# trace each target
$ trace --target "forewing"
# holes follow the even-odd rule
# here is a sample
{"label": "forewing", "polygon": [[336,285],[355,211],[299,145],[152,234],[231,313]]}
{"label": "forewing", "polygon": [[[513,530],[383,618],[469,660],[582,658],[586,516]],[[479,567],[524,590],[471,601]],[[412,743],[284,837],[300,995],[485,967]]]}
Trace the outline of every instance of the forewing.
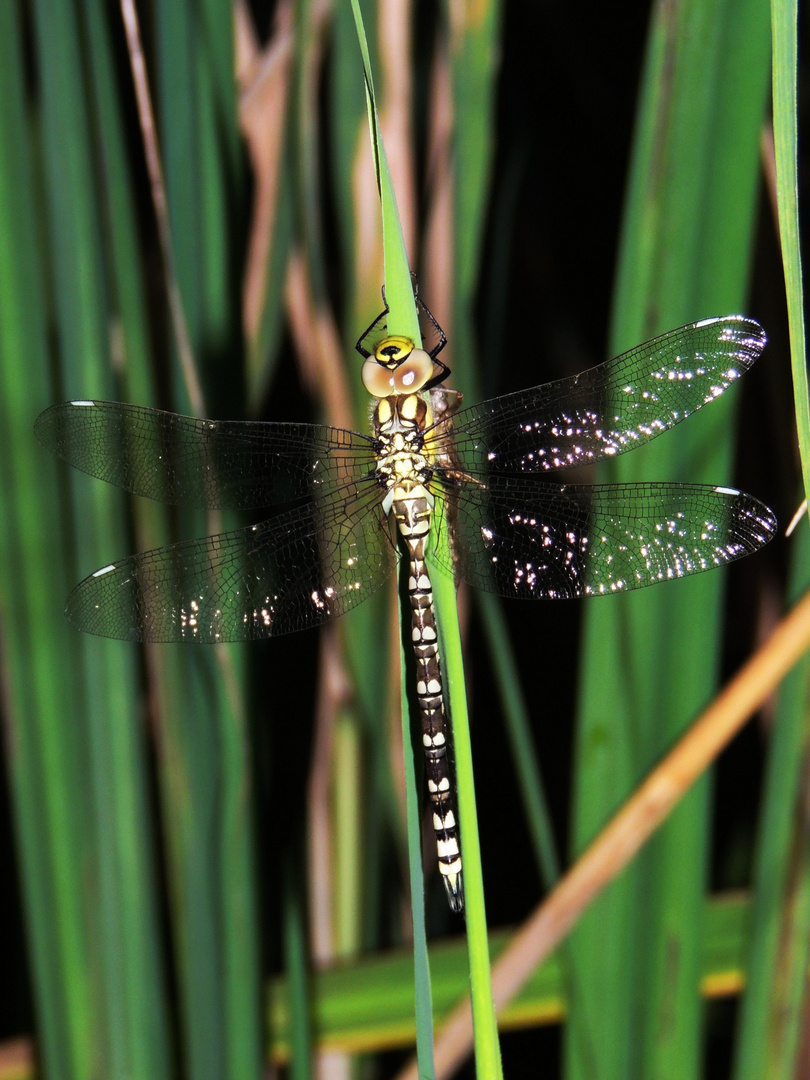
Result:
{"label": "forewing", "polygon": [[538,473],[586,464],[627,451],[653,439],[717,397],[754,363],[767,341],[760,325],[739,315],[693,323],[654,339],[582,374],[495,399],[459,411],[450,421],[437,424],[432,436],[437,454],[441,455],[445,440],[461,471],[471,476]]}
{"label": "forewing", "polygon": [[451,495],[447,511],[455,523],[454,563],[445,567],[479,589],[513,598],[568,598],[616,593],[698,573],[740,558],[765,545],[775,534],[776,521],[771,511],[751,496],[733,489],[687,484],[646,483],[592,486],[558,486],[496,476],[489,486],[463,489]]}
{"label": "forewing", "polygon": [[355,489],[333,492],[322,499],[251,527],[161,548],[120,560],[84,579],[68,597],[66,616],[80,631],[132,641],[169,642],[180,641],[217,642],[254,640],[306,629],[355,607],[383,584],[397,559],[381,504],[382,492],[377,483],[369,482]]}
{"label": "forewing", "polygon": [[372,439],[360,434],[335,428],[301,424],[203,420],[139,406],[103,401],[78,401],[59,404],[43,412],[35,422],[35,434],[42,445],[74,467],[130,492],[167,503],[209,508],[244,509],[267,507],[323,493],[367,477],[376,465]]}

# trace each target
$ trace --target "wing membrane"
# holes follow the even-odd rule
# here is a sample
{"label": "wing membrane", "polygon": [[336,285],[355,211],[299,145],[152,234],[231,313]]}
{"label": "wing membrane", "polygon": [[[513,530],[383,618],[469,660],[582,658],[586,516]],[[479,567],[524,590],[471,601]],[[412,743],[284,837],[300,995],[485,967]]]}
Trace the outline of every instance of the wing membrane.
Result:
{"label": "wing membrane", "polygon": [[217,642],[254,640],[305,629],[348,611],[379,589],[392,570],[397,556],[381,506],[382,491],[373,481],[354,489],[333,492],[321,499],[251,527],[148,551],[116,562],[85,579],[71,592],[66,605],[67,618],[78,628],[89,633],[132,641],[168,642],[179,641]]}
{"label": "wing membrane", "polygon": [[43,412],[35,423],[35,434],[42,445],[74,467],[132,493],[164,502],[205,508],[244,509],[268,507],[322,493],[365,478],[375,468],[374,443],[368,436],[340,429],[314,425],[244,421],[216,421],[187,417],[159,410],[112,402],[64,402]]}
{"label": "wing membrane", "polygon": [[[773,537],[777,522],[760,502],[733,489],[681,484],[575,486],[544,483],[536,474],[597,461],[646,443],[715,398],[753,364],[766,342],[760,325],[737,315],[688,325],[657,338],[587,372],[455,412],[448,408],[425,438],[433,459],[431,487],[454,532],[452,571],[479,588],[511,597],[562,598],[618,592],[700,572],[757,550]],[[40,415],[34,428],[41,443],[71,465],[130,492],[169,503],[245,510],[292,502],[296,508],[254,526],[139,554],[104,568],[80,583],[68,599],[67,616],[82,630],[109,637],[150,641],[231,641],[261,638],[301,630],[347,611],[376,590],[392,570],[397,556],[385,514],[374,439],[358,433],[313,425],[203,420],[120,403],[85,401],[57,405]]]}
{"label": "wing membrane", "polygon": [[749,495],[730,489],[700,485],[652,483],[588,486],[561,486],[496,476],[490,484],[455,493],[450,511],[456,526],[455,564],[445,567],[480,589],[509,597],[560,599],[625,591],[700,572],[732,561],[763,547],[774,535],[777,522],[769,509]]}
{"label": "wing membrane", "polygon": [[539,473],[591,463],[632,449],[655,438],[721,394],[730,385],[754,363],[767,341],[760,325],[739,315],[694,323],[665,334],[581,374],[494,399],[459,411],[448,424],[438,423],[433,437],[440,448],[445,434],[460,469],[470,475]]}

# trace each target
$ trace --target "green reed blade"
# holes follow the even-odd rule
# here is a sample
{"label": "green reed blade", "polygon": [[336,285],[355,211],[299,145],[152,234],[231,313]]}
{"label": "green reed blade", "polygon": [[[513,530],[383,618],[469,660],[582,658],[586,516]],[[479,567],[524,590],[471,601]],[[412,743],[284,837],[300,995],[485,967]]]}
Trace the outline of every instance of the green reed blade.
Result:
{"label": "green reed blade", "polygon": [[[444,282],[452,298],[452,349],[453,385],[467,391],[476,383],[473,373],[478,341],[473,325],[473,306],[485,220],[485,204],[490,181],[493,142],[492,123],[498,55],[499,4],[491,1],[475,7],[460,7],[451,21],[448,45],[451,105],[454,120],[452,132],[452,281]],[[446,678],[454,733],[462,839],[468,948],[476,1067],[480,1075],[501,1076],[502,1064],[490,983],[490,968],[472,757],[457,615],[449,623],[442,612],[449,612],[453,582],[435,574],[434,591],[442,645],[446,659]],[[434,254],[441,264],[441,251]],[[438,544],[448,543],[439,535]]]}
{"label": "green reed blade", "polygon": [[[767,24],[760,4],[730,5],[712,0],[655,10],[649,41],[623,233],[611,351],[616,352],[667,328],[708,314],[744,310],[758,174],[758,138],[767,87]],[[707,783],[702,784],[683,802],[659,837],[588,915],[573,936],[577,1007],[565,1032],[570,1077],[688,1077],[698,1074],[700,1055],[700,1008],[695,992],[699,959],[697,928],[704,889],[709,824]],[[581,678],[574,847],[578,851],[711,695],[717,675],[723,578],[717,573],[586,606],[586,654]],[[624,458],[609,478],[685,479],[724,483],[730,478],[731,395],[649,447]]]}
{"label": "green reed blade", "polygon": [[[454,584],[435,577],[434,599],[443,655],[444,672],[454,733],[465,888],[465,897],[477,1068],[485,1075],[500,1076],[500,1054],[489,980],[488,948],[468,725],[466,721],[466,696],[461,655]],[[383,213],[383,239],[386,285],[386,300],[390,310],[388,328],[390,333],[403,334],[421,344],[406,251],[385,153],[380,134],[368,53],[358,3],[352,0],[363,58],[370,127]]]}
{"label": "green reed blade", "polygon": [[380,130],[367,42],[358,0],[351,0],[363,64],[370,131],[378,189],[382,208],[382,226],[386,303],[389,308],[388,333],[408,337],[421,347],[421,336],[414,298],[407,253],[396,203],[396,199]]}
{"label": "green reed blade", "polygon": [[[169,1068],[164,991],[158,951],[157,906],[153,892],[145,757],[140,737],[136,669],[96,642],[78,638],[63,623],[61,609],[68,585],[78,579],[78,564],[106,547],[105,558],[123,542],[122,519],[104,493],[85,493],[56,486],[57,471],[33,440],[30,429],[35,414],[69,386],[72,391],[109,388],[108,339],[109,310],[104,278],[98,178],[91,146],[91,119],[103,124],[110,114],[96,114],[94,91],[99,72],[95,50],[109,50],[106,25],[96,4],[77,9],[43,2],[35,5],[32,46],[38,78],[32,90],[18,62],[24,52],[12,25],[3,42],[19,51],[3,70],[19,84],[3,98],[16,109],[23,87],[35,94],[44,179],[32,184],[29,132],[20,127],[13,162],[1,171],[18,186],[17,199],[41,189],[48,228],[47,244],[37,237],[34,206],[19,206],[4,235],[20,229],[15,278],[29,290],[27,338],[3,350],[4,401],[20,412],[5,430],[14,431],[20,467],[32,470],[25,501],[39,519],[19,526],[28,534],[19,586],[31,575],[38,579],[40,596],[16,597],[23,626],[29,612],[39,611],[38,635],[25,662],[41,667],[35,679],[46,695],[25,712],[26,731],[36,732],[43,770],[19,776],[21,821],[31,793],[40,804],[37,829],[26,828],[23,847],[35,844],[38,883],[29,883],[31,938],[52,950],[51,984],[41,990],[44,1059],[53,1075],[88,1075],[94,1068],[109,1076],[164,1076]],[[37,266],[38,281],[50,278],[53,312],[48,311],[20,270],[30,266],[35,251],[44,253],[47,263]],[[60,386],[49,385],[53,369],[40,336],[49,314],[59,346]],[[46,879],[51,879],[51,903],[43,924],[36,902]],[[78,47],[84,33],[95,51],[89,65]],[[24,372],[24,396],[12,389]],[[47,554],[36,535],[48,536]]]}
{"label": "green reed blade", "polygon": [[795,2],[773,4],[771,8],[773,41],[773,116],[777,206],[788,310],[796,422],[805,486],[805,498],[810,490],[810,393],[807,374],[807,352],[798,209],[798,136],[797,105],[798,83],[798,11]]}
{"label": "green reed blade", "polygon": [[[252,814],[252,793],[243,648],[215,646],[210,649],[178,647],[154,649],[157,674],[155,688],[161,708],[160,763],[183,1016],[187,1067],[194,1077],[257,1076],[261,1070],[260,989]],[[173,259],[189,334],[210,411],[222,416],[242,413],[241,312],[232,266],[242,258],[231,198],[240,192],[242,170],[233,85],[233,23],[229,9],[209,3],[203,19],[186,5],[161,5],[157,10],[156,94],[170,218]],[[205,522],[188,514],[185,525],[199,532],[227,527],[224,521]],[[174,372],[175,402],[184,410],[181,378]]]}
{"label": "green reed blade", "polygon": [[[796,1076],[804,1019],[804,1007],[810,944],[810,875],[805,808],[807,804],[808,718],[810,711],[810,659],[805,658],[788,676],[781,687],[769,743],[763,800],[758,829],[748,953],[745,959],[746,981],[736,1028],[734,1080],[754,1080],[763,1076],[775,1080],[791,1080]],[[800,526],[793,541],[792,600],[798,599],[810,584],[810,534]]]}
{"label": "green reed blade", "polygon": [[0,250],[0,365],[2,424],[0,463],[0,496],[4,526],[0,533],[4,571],[0,578],[5,732],[12,799],[42,1059],[58,1079],[87,1073],[99,1024],[93,978],[86,962],[90,946],[81,900],[81,864],[92,855],[92,821],[81,770],[83,741],[76,674],[78,648],[62,620],[58,598],[67,585],[69,573],[57,529],[41,527],[53,517],[60,498],[54,471],[46,471],[31,434],[31,421],[50,394],[43,243],[34,197],[35,152],[33,119],[26,111],[25,52],[17,5],[5,5],[0,13],[0,230],[7,241]]}
{"label": "green reed blade", "polygon": [[[807,863],[806,788],[810,670],[807,659],[792,672],[782,686],[771,733],[763,801],[758,830],[748,974],[738,1021],[733,1074],[736,1080],[751,1080],[761,1077],[784,1080],[798,1075],[804,1017],[810,924],[810,868]],[[797,193],[797,4],[772,4],[774,133],[778,214],[788,307],[796,421],[807,498],[810,433],[801,257],[799,244]],[[795,601],[810,583],[810,540],[805,520],[800,522],[791,540],[793,564],[789,599]]]}
{"label": "green reed blade", "polygon": [[[362,958],[351,964],[342,963],[315,975],[312,981],[312,1008],[322,1050],[358,1053],[412,1047],[415,1036],[412,954],[404,948]],[[703,911],[700,987],[704,999],[721,998],[737,991],[746,976],[744,962],[751,901],[737,892],[707,900]],[[558,957],[553,955],[538,968],[514,1000],[499,1011],[499,1022],[504,1030],[530,1030],[564,1021],[568,1007],[566,976]],[[469,988],[468,959],[464,941],[457,939],[434,943],[429,950],[436,1022],[439,1026]],[[269,1056],[276,1065],[289,1060],[289,1011],[286,979],[273,979],[270,992],[273,1038]],[[496,960],[512,941],[512,931],[496,930],[490,933],[490,951]],[[539,1069],[546,1062],[535,1057]]]}
{"label": "green reed blade", "polygon": [[[389,309],[388,332],[408,336],[419,346],[421,341],[406,251],[391,180],[380,132],[368,49],[358,0],[352,0],[352,8],[363,64],[369,124],[378,189],[381,201],[386,303]],[[434,1075],[432,1050],[433,1036],[431,991],[424,917],[424,889],[421,868],[421,818],[415,784],[414,756],[421,748],[418,738],[414,741],[413,730],[420,727],[417,718],[411,712],[406,684],[408,671],[403,652],[401,656],[403,733],[405,752],[407,820],[409,864],[417,877],[411,876],[411,911],[414,933],[414,962],[416,997],[417,1053],[421,1072],[428,1077]],[[402,638],[402,649],[409,638],[409,633]]]}

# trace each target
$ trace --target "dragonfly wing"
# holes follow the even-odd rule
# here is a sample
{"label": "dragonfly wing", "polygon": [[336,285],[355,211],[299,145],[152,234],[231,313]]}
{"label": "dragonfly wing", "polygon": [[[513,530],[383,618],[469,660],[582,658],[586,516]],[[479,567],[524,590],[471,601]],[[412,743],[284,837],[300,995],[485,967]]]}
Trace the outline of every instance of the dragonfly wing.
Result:
{"label": "dragonfly wing", "polygon": [[133,641],[167,642],[178,641],[220,642],[254,640],[305,629],[341,614],[362,602],[385,582],[397,559],[381,504],[382,490],[371,481],[361,487],[337,492],[257,525],[149,551],[122,560],[100,570],[81,582],[67,599],[66,615],[78,629],[97,635]]}
{"label": "dragonfly wing", "polygon": [[34,432],[42,445],[74,467],[132,493],[168,503],[210,508],[241,509],[268,507],[322,493],[368,476],[376,466],[373,442],[369,437],[341,429],[302,424],[204,420],[117,402],[77,401],[55,405],[38,416]]}
{"label": "dragonfly wing", "polygon": [[508,478],[494,478],[486,488],[478,486],[450,497],[447,510],[457,539],[451,571],[480,589],[509,597],[559,599],[616,593],[696,573],[733,561],[764,546],[775,534],[776,521],[771,511],[753,497],[733,489],[689,484],[645,483],[592,486],[555,486]]}
{"label": "dragonfly wing", "polygon": [[650,441],[717,397],[755,362],[767,340],[758,323],[738,315],[702,321],[673,330],[586,372],[460,410],[448,423],[439,423],[434,430],[434,443],[439,453],[445,440],[462,473],[478,476],[537,473],[586,464],[625,452]]}

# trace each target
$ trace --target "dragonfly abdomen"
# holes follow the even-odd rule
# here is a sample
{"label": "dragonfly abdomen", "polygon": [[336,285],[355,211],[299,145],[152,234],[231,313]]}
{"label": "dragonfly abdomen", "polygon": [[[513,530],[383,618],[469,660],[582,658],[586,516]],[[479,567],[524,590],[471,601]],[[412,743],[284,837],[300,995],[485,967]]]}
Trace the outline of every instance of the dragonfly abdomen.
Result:
{"label": "dragonfly abdomen", "polygon": [[412,641],[416,666],[416,689],[421,718],[428,791],[432,810],[432,823],[436,838],[439,868],[451,908],[455,913],[463,910],[463,894],[460,847],[450,733],[444,706],[442,675],[433,605],[432,587],[425,559],[425,549],[430,528],[431,502],[429,494],[420,482],[399,483],[394,493],[393,512],[408,550],[409,562],[408,592],[411,611]]}

